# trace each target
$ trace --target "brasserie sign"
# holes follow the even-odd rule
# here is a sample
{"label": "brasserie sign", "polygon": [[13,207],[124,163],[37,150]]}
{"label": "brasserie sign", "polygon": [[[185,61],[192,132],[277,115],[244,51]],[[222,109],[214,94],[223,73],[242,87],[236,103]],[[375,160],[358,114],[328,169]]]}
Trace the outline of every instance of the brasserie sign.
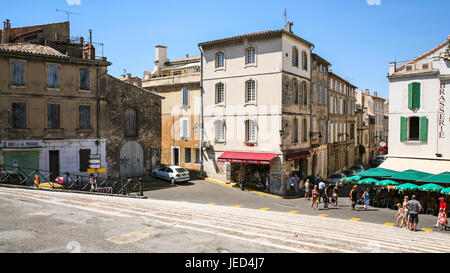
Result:
{"label": "brasserie sign", "polygon": [[445,112],[446,101],[445,96],[445,86],[446,86],[445,82],[441,82],[440,84],[439,95],[439,99],[438,118],[438,134],[439,138],[445,138]]}

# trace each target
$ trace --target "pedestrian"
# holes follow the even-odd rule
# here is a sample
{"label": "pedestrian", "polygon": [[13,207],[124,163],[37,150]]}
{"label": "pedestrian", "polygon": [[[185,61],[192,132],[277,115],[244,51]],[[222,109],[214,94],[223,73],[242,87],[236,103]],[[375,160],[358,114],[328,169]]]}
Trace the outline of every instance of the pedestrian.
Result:
{"label": "pedestrian", "polygon": [[447,229],[446,224],[447,226],[447,216],[446,211],[442,208],[441,207],[439,212],[438,219],[439,223],[441,226],[441,230]]}
{"label": "pedestrian", "polygon": [[337,207],[338,205],[338,185],[337,183],[333,189],[332,196],[332,203],[335,204],[333,205]]}
{"label": "pedestrian", "polygon": [[410,231],[416,231],[417,225],[419,221],[419,214],[422,210],[422,207],[419,201],[416,200],[416,196],[414,195],[412,195],[412,200],[407,201],[407,205],[409,212]]}
{"label": "pedestrian", "polygon": [[305,185],[305,199],[310,200],[310,197],[309,199],[311,184],[309,179],[307,179]]}
{"label": "pedestrian", "polygon": [[297,174],[295,174],[294,177],[294,183],[295,193],[298,194],[299,192],[299,184],[300,180]]}
{"label": "pedestrian", "polygon": [[266,188],[266,192],[269,193],[270,193],[270,179],[269,175],[266,175],[266,182],[265,180]]}
{"label": "pedestrian", "polygon": [[402,228],[403,224],[403,217],[404,211],[401,203],[398,203],[397,206],[398,210],[395,216],[396,218],[396,225],[394,226]]}
{"label": "pedestrian", "polygon": [[319,192],[317,184],[315,187],[314,185],[314,188],[312,192],[312,203],[311,207],[313,208],[313,207],[315,203],[318,210],[319,202]]}
{"label": "pedestrian", "polygon": [[404,220],[402,225],[405,224],[409,230],[410,227],[409,216],[409,210],[407,204],[407,203],[409,200],[409,196],[405,196],[404,199],[403,205],[404,217],[403,215]]}
{"label": "pedestrian", "polygon": [[72,178],[70,177],[70,173],[68,172],[66,172],[65,182],[66,186],[70,186],[72,183]]}
{"label": "pedestrian", "polygon": [[327,209],[328,209],[329,196],[328,193],[329,189],[329,185],[327,183],[324,190],[324,200],[323,198],[324,204],[324,208]]}
{"label": "pedestrian", "polygon": [[[447,203],[445,201],[444,197],[440,197],[438,200],[440,201],[439,212],[442,208],[446,214],[447,208]],[[437,228],[439,224],[439,217],[438,217],[435,227]]]}
{"label": "pedestrian", "polygon": [[294,179],[292,175],[293,174],[289,174],[287,184],[287,193],[289,194],[291,193],[291,189],[293,186],[294,185],[293,180]]}
{"label": "pedestrian", "polygon": [[364,209],[367,210],[369,205],[370,199],[370,195],[367,188],[366,189],[364,193],[363,193],[362,197],[364,204]]}
{"label": "pedestrian", "polygon": [[350,195],[351,205],[350,209],[355,210],[356,205],[357,201],[357,186],[355,185],[350,192]]}
{"label": "pedestrian", "polygon": [[89,183],[91,186],[91,191],[94,191],[95,190],[94,179],[94,175],[91,173],[89,176]]}
{"label": "pedestrian", "polygon": [[321,198],[323,203],[324,194],[325,186],[326,186],[324,182],[322,181],[320,181],[318,185],[319,193],[319,202],[320,202]]}

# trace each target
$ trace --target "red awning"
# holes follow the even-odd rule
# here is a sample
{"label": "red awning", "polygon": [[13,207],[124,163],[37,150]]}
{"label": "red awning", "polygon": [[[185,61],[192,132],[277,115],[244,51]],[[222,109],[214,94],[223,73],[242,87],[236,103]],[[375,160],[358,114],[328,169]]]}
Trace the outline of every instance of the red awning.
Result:
{"label": "red awning", "polygon": [[252,153],[230,152],[225,152],[220,156],[218,158],[218,162],[244,163],[245,164],[255,164],[270,165],[270,161],[277,156],[277,154],[261,153]]}

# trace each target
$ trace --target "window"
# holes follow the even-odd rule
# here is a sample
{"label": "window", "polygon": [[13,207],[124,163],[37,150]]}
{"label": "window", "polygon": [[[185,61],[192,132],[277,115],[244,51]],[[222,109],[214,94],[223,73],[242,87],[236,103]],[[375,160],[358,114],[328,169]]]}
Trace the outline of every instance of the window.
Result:
{"label": "window", "polygon": [[327,139],[328,143],[331,143],[331,132],[330,134],[331,130],[331,122],[329,119],[327,122]]}
{"label": "window", "polygon": [[317,98],[317,88],[316,83],[313,83],[313,90],[312,99],[312,103],[314,103],[315,105]]}
{"label": "window", "polygon": [[137,135],[137,114],[135,109],[129,108],[125,111],[124,119],[125,125],[124,123],[125,131],[125,136],[128,137],[136,137]]}
{"label": "window", "polygon": [[80,90],[90,90],[90,72],[89,68],[81,68],[79,69],[80,77]]}
{"label": "window", "polygon": [[189,129],[189,120],[186,118],[181,118],[180,121],[180,137],[183,139],[189,139],[190,134]]}
{"label": "window", "polygon": [[328,90],[326,86],[324,89],[324,104],[327,105],[328,103]]}
{"label": "window", "polygon": [[293,120],[292,128],[292,132],[291,139],[292,143],[294,143],[298,142],[298,119],[295,117]]}
{"label": "window", "polygon": [[307,59],[307,55],[306,51],[302,51],[302,68],[303,70],[307,70],[308,63]]}
{"label": "window", "polygon": [[408,108],[412,109],[416,109],[420,108],[420,102],[421,84],[418,82],[413,82],[408,85]]}
{"label": "window", "polygon": [[24,86],[25,84],[25,62],[21,61],[13,61],[12,64],[12,84],[15,86]]}
{"label": "window", "polygon": [[299,87],[298,83],[296,79],[294,79],[293,90],[293,101],[295,105],[298,105],[299,101]]}
{"label": "window", "polygon": [[302,91],[303,97],[303,104],[306,105],[307,105],[308,98],[307,85],[305,81],[303,81],[302,83],[302,87],[303,93]]}
{"label": "window", "polygon": [[255,82],[254,80],[250,80],[246,82],[246,102],[256,102],[256,97]]}
{"label": "window", "polygon": [[410,118],[409,119],[409,125],[408,136],[408,140],[419,140],[420,130],[419,123],[420,125],[420,118],[418,117],[412,117]]}
{"label": "window", "polygon": [[254,120],[247,120],[246,123],[246,141],[249,142],[256,142],[256,125]]}
{"label": "window", "polygon": [[255,48],[248,48],[246,51],[246,64],[255,64]]}
{"label": "window", "polygon": [[91,106],[87,105],[80,105],[79,108],[79,128],[82,129],[91,129],[91,123],[90,125],[91,116],[90,118],[91,112]]}
{"label": "window", "polygon": [[297,47],[293,46],[295,47],[292,47],[292,64],[294,67],[298,67],[299,63],[299,60],[298,51]]}
{"label": "window", "polygon": [[219,142],[224,142],[225,140],[225,125],[224,121],[220,120],[217,120],[219,121],[216,121],[216,141]]}
{"label": "window", "polygon": [[323,98],[322,87],[319,83],[319,104],[322,104]]}
{"label": "window", "polygon": [[224,54],[223,52],[219,52],[217,53],[216,54],[215,62],[216,64],[216,68],[223,68],[224,66]]}
{"label": "window", "polygon": [[317,68],[317,61],[314,61],[313,64],[313,70],[316,70]]}
{"label": "window", "polygon": [[60,127],[60,105],[58,104],[48,104],[47,107],[47,128],[50,129],[59,129]]}
{"label": "window", "polygon": [[426,116],[419,117],[413,116],[415,117],[401,117],[401,142],[410,141],[414,141],[427,142],[428,119]]}
{"label": "window", "polygon": [[87,170],[89,167],[89,162],[91,151],[90,149],[80,149],[79,152],[79,171],[82,172],[87,172]]}
{"label": "window", "polygon": [[302,125],[302,141],[305,142],[307,141],[307,133],[308,129],[307,124],[307,119],[305,118],[303,118]]}
{"label": "window", "polygon": [[182,88],[182,104],[183,106],[187,106],[189,105],[189,101],[188,97],[189,93],[187,88]]}
{"label": "window", "polygon": [[26,111],[26,104],[24,103],[12,103],[12,128],[19,129],[23,129],[27,128]]}
{"label": "window", "polygon": [[355,124],[353,123],[351,123],[350,128],[350,139],[354,139]]}
{"label": "window", "polygon": [[50,88],[59,88],[59,66],[57,65],[48,65],[47,68],[47,78],[48,76],[47,83],[47,87]]}
{"label": "window", "polygon": [[191,163],[191,148],[185,148],[185,163]]}
{"label": "window", "polygon": [[313,139],[316,139],[317,135],[317,120],[316,116],[313,116],[312,119],[312,127]]}
{"label": "window", "polygon": [[216,104],[224,103],[224,97],[225,99],[224,92],[224,85],[223,83],[219,83],[217,84],[216,85]]}
{"label": "window", "polygon": [[200,149],[196,148],[195,151],[195,163],[200,163]]}

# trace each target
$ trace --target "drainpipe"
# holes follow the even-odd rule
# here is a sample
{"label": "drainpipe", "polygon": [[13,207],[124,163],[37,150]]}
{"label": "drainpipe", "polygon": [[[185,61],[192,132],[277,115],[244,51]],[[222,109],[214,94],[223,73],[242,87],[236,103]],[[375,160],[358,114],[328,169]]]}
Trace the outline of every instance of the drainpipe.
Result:
{"label": "drainpipe", "polygon": [[201,102],[200,109],[201,107],[200,118],[200,159],[201,163],[200,170],[200,176],[203,177],[204,175],[204,168],[203,153],[202,149],[204,130],[203,111],[203,51],[201,47],[202,46],[198,46],[201,54],[200,75],[200,94]]}

